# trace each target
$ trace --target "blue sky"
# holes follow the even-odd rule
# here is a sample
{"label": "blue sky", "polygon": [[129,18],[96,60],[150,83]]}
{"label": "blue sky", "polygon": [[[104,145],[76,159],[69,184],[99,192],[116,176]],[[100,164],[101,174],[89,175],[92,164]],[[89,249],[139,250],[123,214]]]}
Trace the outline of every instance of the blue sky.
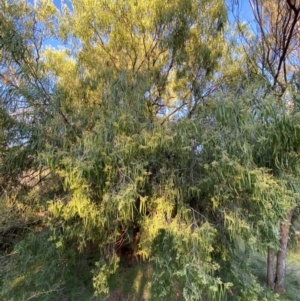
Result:
{"label": "blue sky", "polygon": [[[252,11],[249,2],[249,0],[240,0],[239,2],[238,0],[239,6],[235,6],[235,13],[239,12],[238,13],[241,21],[242,20],[251,23],[252,21]],[[55,48],[57,48],[62,45],[59,40],[51,39],[47,39],[44,43]],[[62,0],[53,0],[57,8],[61,9],[61,4]],[[234,17],[232,13],[229,8],[228,15],[230,22],[234,22]],[[69,8],[71,8],[71,0],[63,0],[64,3],[68,5]],[[231,5],[229,4],[233,2],[233,0],[227,0],[227,4],[230,6]],[[29,3],[33,4],[35,0],[27,0]]]}
{"label": "blue sky", "polygon": [[[252,17],[251,6],[250,8],[249,0],[242,0],[237,2],[239,2],[239,8],[241,15],[241,19],[248,20],[249,22]],[[60,10],[61,6],[61,0],[54,0],[54,3]],[[70,5],[71,0],[64,0],[64,3],[68,5],[71,9],[71,3]],[[229,17],[232,21],[233,20],[232,15],[229,11]],[[33,4],[34,2],[34,0],[27,0],[29,3]],[[234,0],[229,0],[231,1],[227,1],[227,2],[231,2]],[[139,0],[141,1],[143,0]]]}
{"label": "blue sky", "polygon": [[[238,0],[238,5],[235,5],[234,10],[235,8],[235,13],[238,13],[240,18],[240,20],[251,22],[253,17],[252,16],[252,10],[249,2],[251,1],[249,0],[240,0],[239,2]],[[233,22],[234,21],[234,17],[232,13],[229,8],[229,20]],[[228,6],[230,7],[230,2],[233,2],[233,0],[228,0],[230,1],[227,1]]]}
{"label": "blue sky", "polygon": [[[61,0],[54,0],[54,3],[60,10],[61,6]],[[34,0],[27,0],[29,3],[33,4],[34,2]],[[70,1],[66,0],[64,2],[69,6],[68,4],[70,4]]]}

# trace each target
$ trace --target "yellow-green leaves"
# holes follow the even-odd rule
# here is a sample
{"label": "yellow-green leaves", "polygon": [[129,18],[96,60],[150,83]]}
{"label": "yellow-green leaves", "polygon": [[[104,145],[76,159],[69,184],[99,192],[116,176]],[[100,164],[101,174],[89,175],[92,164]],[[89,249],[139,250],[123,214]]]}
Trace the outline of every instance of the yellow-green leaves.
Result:
{"label": "yellow-green leaves", "polygon": [[[189,111],[192,107],[194,92],[201,93],[196,82],[204,81],[216,70],[218,59],[223,51],[223,36],[221,32],[222,25],[226,19],[223,1],[217,0],[209,4],[205,1],[199,1],[186,0],[173,3],[157,1],[85,1],[78,0],[71,2],[74,10],[61,14],[60,21],[64,39],[67,39],[66,32],[69,34],[69,38],[79,42],[76,54],[83,69],[83,75],[86,80],[96,77],[94,73],[97,69],[97,80],[100,88],[97,94],[98,99],[103,97],[100,81],[110,81],[112,92],[125,105],[137,105],[142,102],[146,102],[148,114],[152,117],[165,107],[165,111],[172,116],[179,106],[187,107]],[[201,89],[205,87],[204,82]],[[216,23],[220,24],[215,28]]]}

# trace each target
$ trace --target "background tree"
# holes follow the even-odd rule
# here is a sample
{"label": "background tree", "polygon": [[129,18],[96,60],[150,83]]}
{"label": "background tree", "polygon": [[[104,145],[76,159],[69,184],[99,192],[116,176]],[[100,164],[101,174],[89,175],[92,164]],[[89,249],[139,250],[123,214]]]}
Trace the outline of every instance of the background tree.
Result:
{"label": "background tree", "polygon": [[[299,9],[297,1],[249,1],[255,19],[249,24],[252,29],[252,38],[245,34],[244,26],[240,23],[238,16],[237,18],[245,51],[251,55],[249,57],[251,64],[250,72],[263,78],[271,84],[264,89],[260,88],[263,93],[270,94],[270,88],[277,96],[273,101],[281,103],[287,102],[292,107],[294,102],[291,96],[290,84],[298,71],[299,47]],[[281,231],[280,250],[277,257],[276,271],[274,275],[275,255],[274,250],[270,249],[268,256],[268,271],[267,280],[268,286],[279,292],[284,292],[284,275],[287,245],[289,234],[289,227],[292,216],[292,212],[287,212],[282,225]],[[285,177],[288,169],[292,171],[294,162],[289,165],[287,160],[285,165],[280,165],[277,158],[282,156],[286,157],[290,149],[297,149],[297,140],[290,139],[288,143],[292,143],[284,148],[284,155],[281,146],[280,148],[273,146],[269,153],[269,158],[263,157],[263,165],[272,170],[275,175]],[[278,132],[286,131],[285,126],[295,128],[291,124],[287,125],[286,122],[290,123],[290,117],[286,117],[292,111],[288,110],[281,113],[284,118],[282,121],[279,117],[274,120],[280,120],[280,129],[277,129]],[[281,145],[286,144],[280,138],[278,141]],[[295,184],[296,180],[292,177],[289,181]]]}
{"label": "background tree", "polygon": [[246,34],[243,22],[240,18],[240,10],[234,8],[238,7],[238,2],[232,6],[233,13],[243,36],[243,43],[249,55],[252,67],[252,71],[268,80],[273,90],[280,95],[284,93],[288,86],[295,72],[297,72],[299,60],[299,14],[300,14],[298,1],[277,1],[272,0],[268,1],[253,0],[249,1],[254,19],[248,23],[252,33],[252,38]]}

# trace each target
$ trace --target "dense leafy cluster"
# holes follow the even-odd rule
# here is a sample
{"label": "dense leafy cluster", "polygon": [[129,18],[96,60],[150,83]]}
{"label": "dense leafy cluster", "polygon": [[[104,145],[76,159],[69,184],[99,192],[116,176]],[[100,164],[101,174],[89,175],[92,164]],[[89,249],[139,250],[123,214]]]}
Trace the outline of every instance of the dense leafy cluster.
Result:
{"label": "dense leafy cluster", "polygon": [[[2,288],[0,295],[3,300],[78,300],[93,284],[93,291],[102,298],[110,294],[109,281],[126,264],[133,266],[142,261],[151,269],[151,300],[224,300],[228,297],[237,300],[263,300],[265,292],[250,271],[247,260],[253,252],[279,248],[279,224],[297,204],[299,197],[298,179],[300,134],[296,71],[292,88],[279,98],[260,75],[253,74],[246,64],[246,52],[233,38],[227,24],[227,12],[224,0],[202,1],[73,0],[72,5],[62,4],[60,11],[48,0],[39,1],[33,6],[24,1],[4,1],[0,2],[0,123],[2,131],[0,135],[1,227],[1,251],[12,256],[1,261],[6,266],[0,279]],[[68,292],[70,282],[78,287],[78,291]],[[78,276],[78,269],[88,276],[83,280]],[[53,46],[59,42],[61,46],[55,48],[48,46],[49,40]],[[92,257],[92,266],[87,262]]]}

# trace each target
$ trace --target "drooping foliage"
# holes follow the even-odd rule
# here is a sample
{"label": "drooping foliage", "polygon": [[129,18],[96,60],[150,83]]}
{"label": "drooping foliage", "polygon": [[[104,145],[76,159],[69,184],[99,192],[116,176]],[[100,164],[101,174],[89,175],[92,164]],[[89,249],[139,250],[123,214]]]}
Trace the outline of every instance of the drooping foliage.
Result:
{"label": "drooping foliage", "polygon": [[[254,250],[266,251],[268,247],[277,248],[278,224],[297,202],[298,152],[300,138],[297,109],[285,101],[279,102],[271,93],[262,100],[261,83],[247,83],[238,91],[231,82],[242,68],[231,59],[239,54],[240,49],[226,39],[226,11],[224,1],[116,1],[74,0],[70,5],[64,4],[60,11],[47,1],[40,1],[34,7],[22,1],[4,1],[1,5],[1,113],[1,183],[9,201],[13,195],[20,208],[33,208],[27,221],[21,213],[22,225],[29,225],[34,233],[12,243],[15,253],[6,276],[1,276],[2,296],[8,300],[14,295],[43,300],[58,298],[73,300],[65,282],[75,281],[72,276],[82,259],[95,251],[93,267],[84,266],[93,275],[89,280],[100,299],[109,294],[109,280],[119,272],[124,260],[130,265],[143,260],[151,269],[151,300],[207,300],[225,299],[228,295],[237,300],[263,300],[264,293],[249,269],[247,259]],[[64,46],[57,49],[45,46],[48,37]],[[225,58],[231,58],[228,68],[224,67]],[[24,186],[22,191],[16,190],[18,183]],[[13,229],[7,222],[6,230]]]}

